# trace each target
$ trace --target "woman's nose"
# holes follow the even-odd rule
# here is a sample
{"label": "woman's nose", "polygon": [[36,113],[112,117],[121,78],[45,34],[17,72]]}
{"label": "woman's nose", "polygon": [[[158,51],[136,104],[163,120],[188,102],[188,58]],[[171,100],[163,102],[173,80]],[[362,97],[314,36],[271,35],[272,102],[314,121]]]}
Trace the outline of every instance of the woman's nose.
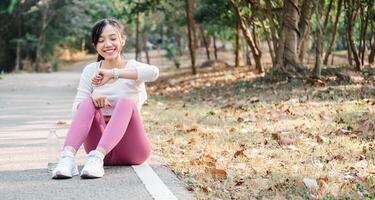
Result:
{"label": "woman's nose", "polygon": [[110,46],[111,44],[110,40],[105,40],[104,45],[106,46]]}

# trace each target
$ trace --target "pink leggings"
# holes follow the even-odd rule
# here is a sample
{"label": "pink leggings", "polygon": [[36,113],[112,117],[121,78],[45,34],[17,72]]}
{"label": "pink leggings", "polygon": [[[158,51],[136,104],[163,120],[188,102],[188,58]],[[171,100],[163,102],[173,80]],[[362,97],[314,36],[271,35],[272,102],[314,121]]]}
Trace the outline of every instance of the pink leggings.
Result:
{"label": "pink leggings", "polygon": [[111,118],[107,124],[105,123],[104,118],[100,109],[96,108],[91,98],[88,98],[81,102],[66,136],[64,146],[70,146],[78,150],[83,143],[86,153],[87,153],[99,146],[105,149],[107,153],[104,159],[104,165],[134,165],[141,164],[149,157],[151,150],[150,144],[144,130],[141,118],[137,108],[134,102],[126,98],[122,98],[117,102],[112,114]]}

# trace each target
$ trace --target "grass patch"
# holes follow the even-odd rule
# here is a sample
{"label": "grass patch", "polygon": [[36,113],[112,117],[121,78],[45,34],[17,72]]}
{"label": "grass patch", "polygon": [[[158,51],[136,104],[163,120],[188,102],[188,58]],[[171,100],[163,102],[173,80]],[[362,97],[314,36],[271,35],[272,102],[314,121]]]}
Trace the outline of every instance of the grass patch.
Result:
{"label": "grass patch", "polygon": [[[302,81],[285,81],[271,82],[263,79],[242,68],[224,72],[210,71],[194,76],[185,74],[182,76],[166,77],[150,87],[151,96],[142,113],[150,139],[153,143],[154,153],[160,155],[168,166],[185,182],[187,188],[195,193],[197,199],[275,199],[372,199],[375,192],[374,139],[375,128],[374,99],[375,93],[374,83],[366,77],[361,84],[349,82],[340,85],[340,80],[325,77],[325,84],[319,86]],[[303,182],[307,178],[316,182],[317,187],[313,187]]]}

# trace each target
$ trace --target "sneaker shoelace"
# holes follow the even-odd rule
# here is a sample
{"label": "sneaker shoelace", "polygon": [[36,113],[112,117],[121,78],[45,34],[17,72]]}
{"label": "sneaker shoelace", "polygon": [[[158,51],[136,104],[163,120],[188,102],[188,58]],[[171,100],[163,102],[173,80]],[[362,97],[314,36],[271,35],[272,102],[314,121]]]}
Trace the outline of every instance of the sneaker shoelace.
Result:
{"label": "sneaker shoelace", "polygon": [[96,164],[101,162],[102,160],[100,157],[94,154],[89,154],[87,158],[87,161],[86,161],[88,165]]}
{"label": "sneaker shoelace", "polygon": [[64,166],[68,165],[73,161],[71,161],[73,158],[71,156],[62,154],[60,157],[58,164],[58,166]]}

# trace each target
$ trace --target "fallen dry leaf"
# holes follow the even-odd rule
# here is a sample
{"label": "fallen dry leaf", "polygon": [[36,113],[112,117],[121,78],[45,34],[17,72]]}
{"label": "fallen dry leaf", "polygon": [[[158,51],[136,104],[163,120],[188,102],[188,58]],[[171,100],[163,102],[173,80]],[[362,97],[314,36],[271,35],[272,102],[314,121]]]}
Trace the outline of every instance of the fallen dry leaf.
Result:
{"label": "fallen dry leaf", "polygon": [[227,172],[225,170],[221,169],[212,168],[211,170],[210,168],[210,172],[213,178],[220,180],[223,180],[227,178]]}
{"label": "fallen dry leaf", "polygon": [[337,155],[333,156],[333,159],[338,160],[340,161],[344,159],[344,156],[340,155]]}
{"label": "fallen dry leaf", "polygon": [[205,154],[201,156],[201,160],[206,161],[212,162],[216,162],[216,160],[212,155],[208,154]]}
{"label": "fallen dry leaf", "polygon": [[207,187],[201,186],[202,191],[206,193],[208,193],[212,191],[209,187]]}
{"label": "fallen dry leaf", "polygon": [[325,187],[327,184],[328,180],[328,176],[323,176],[316,179],[316,180],[320,187]]}
{"label": "fallen dry leaf", "polygon": [[373,122],[369,119],[365,120],[359,127],[358,130],[361,131],[374,131],[375,129],[375,122]]}
{"label": "fallen dry leaf", "polygon": [[177,131],[181,131],[185,129],[184,128],[183,124],[177,124],[176,123],[175,128]]}
{"label": "fallen dry leaf", "polygon": [[189,132],[194,132],[198,131],[198,126],[193,126],[185,131]]}
{"label": "fallen dry leaf", "polygon": [[316,135],[315,138],[316,142],[320,144],[324,143],[328,141],[328,138],[322,136]]}
{"label": "fallen dry leaf", "polygon": [[268,144],[268,140],[267,139],[263,137],[260,142],[262,145],[267,145]]}
{"label": "fallen dry leaf", "polygon": [[235,186],[241,186],[244,182],[244,180],[242,179],[238,180],[235,181]]}
{"label": "fallen dry leaf", "polygon": [[249,99],[250,104],[251,103],[255,103],[260,101],[258,97],[253,97]]}
{"label": "fallen dry leaf", "polygon": [[195,145],[196,144],[196,140],[193,138],[191,138],[188,143],[188,144]]}
{"label": "fallen dry leaf", "polygon": [[229,129],[229,133],[233,133],[237,131],[237,129],[233,127]]}
{"label": "fallen dry leaf", "polygon": [[323,111],[319,113],[319,115],[320,119],[321,119],[329,123],[333,122],[333,119],[330,117],[326,116],[326,113]]}
{"label": "fallen dry leaf", "polygon": [[300,143],[301,141],[298,139],[286,138],[288,137],[281,136],[281,134],[277,133],[273,133],[272,136],[274,140],[276,140],[279,145],[287,145],[285,146],[292,145],[296,145]]}
{"label": "fallen dry leaf", "polygon": [[297,143],[298,142],[294,139],[288,138],[281,138],[279,142],[280,145],[292,145]]}
{"label": "fallen dry leaf", "polygon": [[238,116],[237,121],[241,123],[242,122],[244,121],[244,118],[240,117],[239,118]]}
{"label": "fallen dry leaf", "polygon": [[279,133],[272,133],[272,137],[275,141],[279,142],[277,141],[281,140],[281,137]]}
{"label": "fallen dry leaf", "polygon": [[234,155],[234,158],[236,158],[240,156],[246,157],[246,155],[244,153],[245,149],[241,149],[237,151],[236,151]]}
{"label": "fallen dry leaf", "polygon": [[285,113],[288,115],[290,115],[295,116],[296,114],[289,109],[291,108],[287,108],[284,112]]}
{"label": "fallen dry leaf", "polygon": [[327,84],[326,83],[319,79],[317,81],[316,79],[313,83],[313,86],[316,87],[323,87]]}
{"label": "fallen dry leaf", "polygon": [[195,160],[190,160],[190,164],[193,165],[201,165],[203,162],[202,161],[198,159],[193,159]]}
{"label": "fallen dry leaf", "polygon": [[210,168],[216,168],[216,163],[214,162],[204,162],[205,165]]}
{"label": "fallen dry leaf", "polygon": [[174,144],[174,142],[173,138],[171,138],[166,141],[168,144]]}
{"label": "fallen dry leaf", "polygon": [[59,120],[55,123],[58,125],[62,125],[67,124],[67,122],[63,120]]}
{"label": "fallen dry leaf", "polygon": [[207,166],[209,168],[216,168],[216,164],[215,162],[207,161],[203,161],[199,159],[193,159],[195,160],[191,160],[190,163],[192,165],[200,165]]}

